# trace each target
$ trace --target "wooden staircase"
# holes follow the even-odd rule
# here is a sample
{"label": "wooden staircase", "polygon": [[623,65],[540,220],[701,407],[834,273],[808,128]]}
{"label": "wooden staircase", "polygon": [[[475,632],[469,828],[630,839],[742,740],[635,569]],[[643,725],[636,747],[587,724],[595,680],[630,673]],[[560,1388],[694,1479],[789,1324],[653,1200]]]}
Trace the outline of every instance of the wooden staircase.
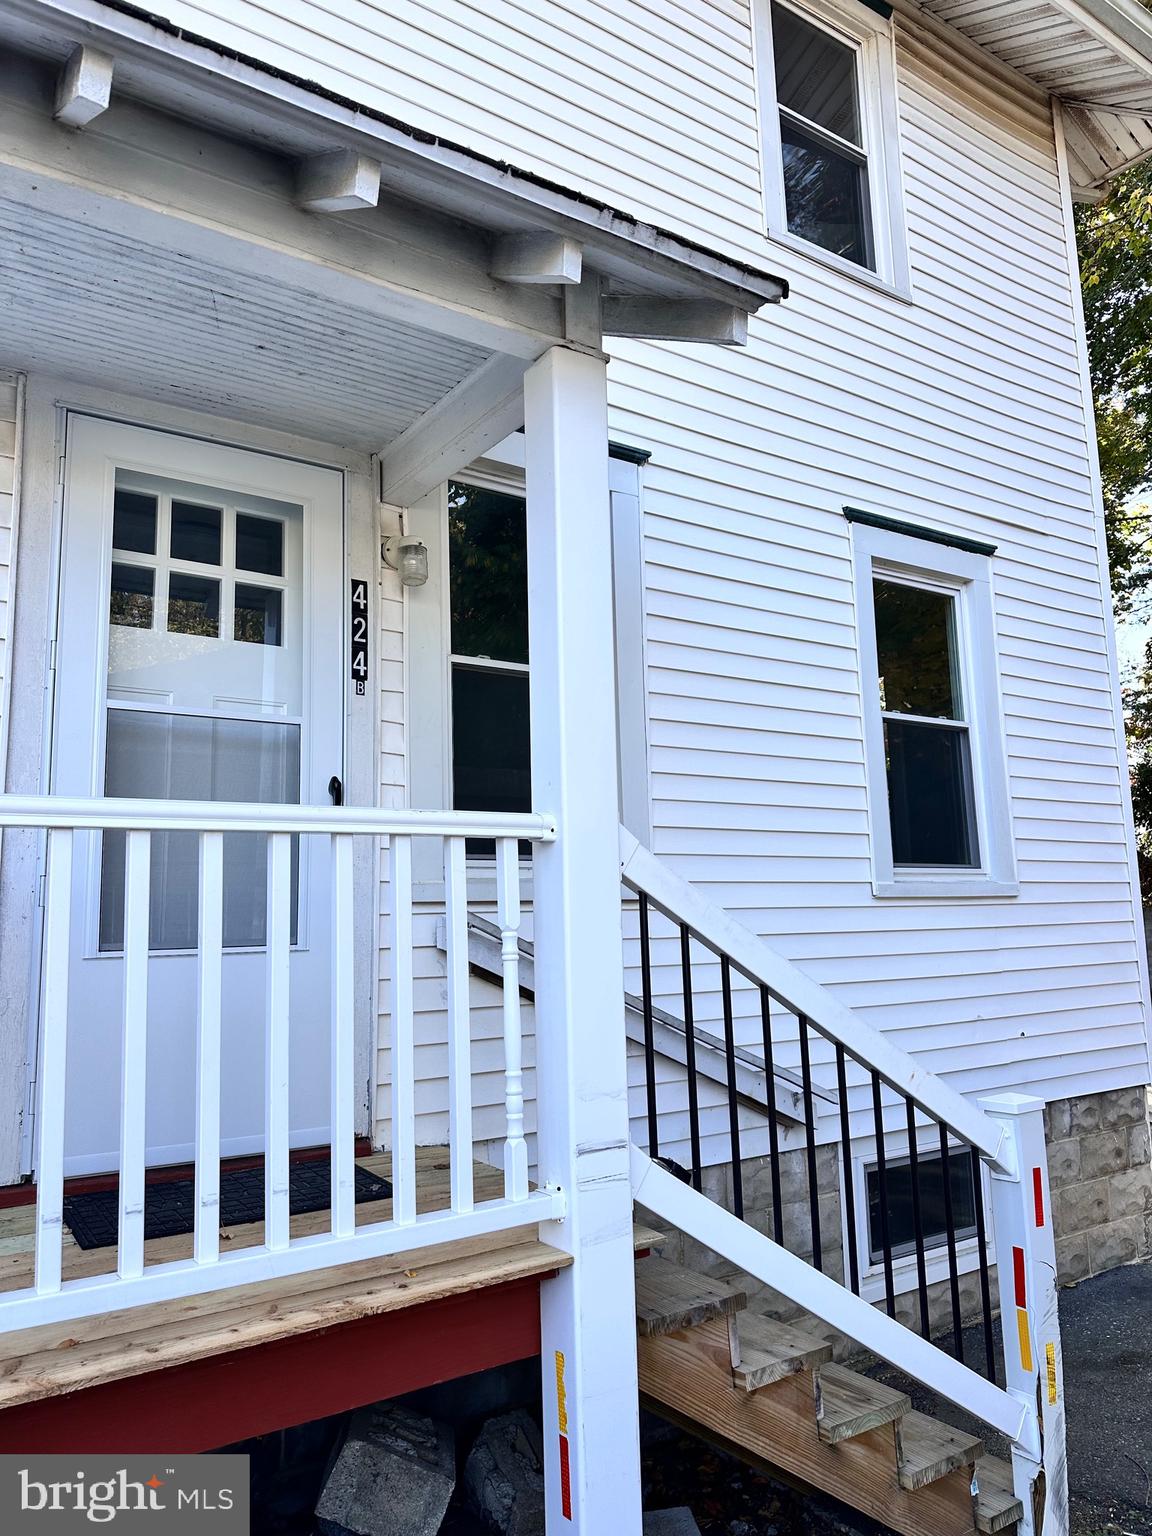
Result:
{"label": "wooden staircase", "polygon": [[1024,1510],[1013,1493],[1011,1468],[985,1453],[980,1439],[913,1410],[908,1395],[832,1362],[832,1347],[801,1327],[746,1310],[747,1298],[741,1290],[653,1255],[637,1265],[637,1310],[640,1389],[653,1408],[753,1464],[766,1465],[790,1478],[823,1491],[906,1536],[968,1536],[972,1533],[1015,1532]]}

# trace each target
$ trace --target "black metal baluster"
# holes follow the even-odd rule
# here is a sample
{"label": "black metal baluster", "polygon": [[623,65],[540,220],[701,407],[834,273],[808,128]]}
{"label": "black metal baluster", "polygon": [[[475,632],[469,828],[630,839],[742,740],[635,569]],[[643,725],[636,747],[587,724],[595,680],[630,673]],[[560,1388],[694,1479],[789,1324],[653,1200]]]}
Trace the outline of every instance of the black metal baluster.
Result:
{"label": "black metal baluster", "polygon": [[995,1355],[984,1199],[981,1159],[976,1148],[971,1147],[970,1154],[975,1203],[976,1227],[981,1295],[986,1374],[989,1381],[995,1382],[997,1378]]}
{"label": "black metal baluster", "polygon": [[918,1152],[915,1122],[915,1106],[911,1098],[906,1098],[909,1162],[919,1306],[921,1333],[925,1339],[931,1340],[931,1326],[927,1287],[926,1262],[922,1216]]}
{"label": "black metal baluster", "polygon": [[806,1156],[813,1263],[816,1269],[822,1271],[822,1244],[821,1239],[813,1096],[810,1060],[809,1025],[806,1017],[802,1013],[798,1017],[806,1138]]}
{"label": "black metal baluster", "polygon": [[685,1043],[691,1153],[691,1174],[693,1187],[699,1192],[702,1187],[702,1169],[698,1086],[696,1062],[691,964],[691,934],[687,924],[679,923],[685,1035]]}
{"label": "black metal baluster", "polygon": [[732,1000],[730,959],[725,955],[720,955],[728,1100],[732,1178],[733,1212],[739,1219],[743,1219],[742,1173],[740,1163],[740,1138],[736,1067],[734,1022]]}
{"label": "black metal baluster", "polygon": [[854,1173],[851,1149],[851,1133],[846,1081],[846,1058],[843,1046],[837,1042],[836,1049],[837,1081],[839,1102],[843,1181],[846,1215],[848,1273],[853,1294],[860,1294],[858,1244],[858,1236],[856,1224]]}
{"label": "black metal baluster", "polygon": [[649,910],[648,897],[644,892],[639,892],[639,919],[642,981],[645,1080],[648,1132],[648,1153],[654,1160],[659,1156],[659,1136],[656,1089],[650,941]]}
{"label": "black metal baluster", "polygon": [[957,1359],[963,1364],[964,1354],[956,1244],[955,1224],[950,1173],[950,1160],[947,1125],[940,1124],[940,1139],[943,1191],[953,1329],[954,1352]]}
{"label": "black metal baluster", "polygon": [[871,1075],[874,1123],[876,1141],[878,1199],[880,1220],[882,1254],[884,1271],[886,1307],[889,1316],[894,1318],[896,1313],[890,1232],[884,1130],[881,1097],[881,1080],[874,1070]]}
{"label": "black metal baluster", "polygon": [[776,1112],[774,1058],[771,1025],[771,996],[767,987],[762,985],[760,989],[766,1085],[770,1155],[770,1173],[773,1208],[773,1235],[777,1244],[783,1245],[783,1226],[781,1202],[781,1185],[779,1159],[779,1131]]}

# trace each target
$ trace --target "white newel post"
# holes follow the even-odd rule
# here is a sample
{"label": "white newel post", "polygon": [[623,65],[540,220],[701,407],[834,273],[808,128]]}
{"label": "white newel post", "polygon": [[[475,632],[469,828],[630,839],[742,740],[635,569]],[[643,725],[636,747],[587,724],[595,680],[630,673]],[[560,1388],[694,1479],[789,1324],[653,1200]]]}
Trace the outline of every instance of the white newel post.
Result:
{"label": "white newel post", "polygon": [[539,1180],[561,1186],[569,1202],[564,1222],[542,1228],[547,1241],[573,1254],[574,1264],[541,1286],[548,1536],[639,1536],[641,1525],[635,1320],[621,928],[611,549],[605,361],[598,355],[556,346],[531,367],[524,382],[534,808],[557,815],[557,841],[534,849],[534,919]]}
{"label": "white newel post", "polygon": [[981,1098],[980,1107],[1006,1129],[1005,1163],[1013,1173],[991,1172],[991,1194],[1007,1390],[1029,1406],[1034,1435],[1032,1444],[1018,1443],[1013,1450],[1014,1486],[1026,1510],[1018,1536],[1067,1536],[1069,1518],[1061,1347],[1056,1280],[1056,1262],[1041,1098],[1010,1093]]}

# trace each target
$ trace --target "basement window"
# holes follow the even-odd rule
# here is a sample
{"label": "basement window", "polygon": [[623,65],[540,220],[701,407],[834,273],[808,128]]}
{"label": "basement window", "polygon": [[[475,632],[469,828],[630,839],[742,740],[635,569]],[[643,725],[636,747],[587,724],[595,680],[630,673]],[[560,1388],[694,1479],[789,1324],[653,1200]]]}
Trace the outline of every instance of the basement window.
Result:
{"label": "basement window", "polygon": [[[908,1157],[886,1160],[885,1178],[888,1233],[894,1259],[916,1253],[912,1170]],[[943,1247],[947,1241],[944,1175],[942,1155],[918,1154],[917,1162],[922,1234],[925,1250]],[[975,1188],[969,1155],[949,1155],[949,1180],[956,1242],[963,1242],[976,1236]],[[879,1172],[874,1164],[866,1168],[869,1252],[869,1263],[876,1265],[883,1263],[883,1233]]]}
{"label": "basement window", "polygon": [[909,285],[900,178],[894,43],[886,6],[827,0],[760,0],[757,10],[757,47],[762,111],[764,176],[769,234],[851,274],[873,276],[905,293]]}

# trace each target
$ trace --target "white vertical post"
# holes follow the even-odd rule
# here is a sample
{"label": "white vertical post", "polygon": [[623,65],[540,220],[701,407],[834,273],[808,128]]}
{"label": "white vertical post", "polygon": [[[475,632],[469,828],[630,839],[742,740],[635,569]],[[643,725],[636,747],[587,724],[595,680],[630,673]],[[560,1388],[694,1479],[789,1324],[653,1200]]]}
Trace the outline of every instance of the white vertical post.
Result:
{"label": "white vertical post", "polygon": [[219,1258],[222,956],[223,928],[223,835],[218,832],[204,832],[200,842],[198,920],[196,1111],[194,1258],[198,1264],[212,1264]]}
{"label": "white vertical post", "polygon": [[331,838],[331,965],[332,969],[330,1094],[331,1098],[331,1229],[334,1237],[351,1236],[355,1230],[355,1176],[354,951],[353,843],[349,835],[334,834]]}
{"label": "white vertical post", "polygon": [[138,1278],[144,1270],[144,1225],[147,1083],[147,1004],[150,926],[150,831],[133,830],[126,833],[126,858],[124,932],[122,1061],[121,1080],[119,1195],[119,1276],[124,1279]]}
{"label": "white vertical post", "polygon": [[290,1077],[289,975],[291,930],[291,834],[270,832],[268,839],[266,948],[267,978],[265,1048],[265,1246],[272,1251],[287,1249],[290,1239],[289,1093]]}
{"label": "white vertical post", "polygon": [[451,1203],[453,1211],[470,1212],[474,1207],[472,1121],[471,1023],[469,984],[465,839],[457,837],[444,838],[444,855],[447,967],[448,1045]]}
{"label": "white vertical post", "polygon": [[1067,1536],[1069,1517],[1061,1347],[1056,1281],[1056,1262],[1041,1098],[1009,1093],[981,1098],[980,1107],[1005,1128],[1008,1173],[991,1172],[992,1215],[998,1274],[1007,1390],[1027,1406],[1029,1435],[1012,1448],[1015,1493],[1025,1507],[1018,1536]]}
{"label": "white vertical post", "polygon": [[48,832],[48,847],[44,961],[43,1026],[39,1065],[39,1092],[37,1116],[35,1282],[37,1291],[43,1294],[58,1292],[61,1287],[66,1077],[73,849],[73,832],[69,829],[53,829]]}
{"label": "white vertical post", "polygon": [[535,848],[534,922],[539,1173],[541,1182],[561,1186],[568,1200],[566,1218],[541,1230],[547,1241],[571,1253],[574,1263],[541,1287],[548,1532],[575,1531],[584,1536],[640,1536],[641,1515],[633,1255],[621,923],[611,546],[605,359],[585,349],[554,347],[529,369],[524,384],[531,675],[533,805],[557,817],[558,840]]}
{"label": "white vertical post", "polygon": [[391,1005],[392,1145],[391,1170],[393,1190],[393,1220],[399,1224],[412,1224],[416,1216],[415,1149],[415,1095],[412,870],[411,837],[395,834],[391,840],[391,894],[390,957],[392,973]]}
{"label": "white vertical post", "polygon": [[528,1157],[525,1133],[519,939],[521,912],[518,841],[506,838],[498,841],[496,872],[497,879],[498,923],[500,928],[503,987],[503,1033],[504,1039],[506,1134],[504,1150],[505,1196],[508,1200],[523,1200],[528,1194]]}

